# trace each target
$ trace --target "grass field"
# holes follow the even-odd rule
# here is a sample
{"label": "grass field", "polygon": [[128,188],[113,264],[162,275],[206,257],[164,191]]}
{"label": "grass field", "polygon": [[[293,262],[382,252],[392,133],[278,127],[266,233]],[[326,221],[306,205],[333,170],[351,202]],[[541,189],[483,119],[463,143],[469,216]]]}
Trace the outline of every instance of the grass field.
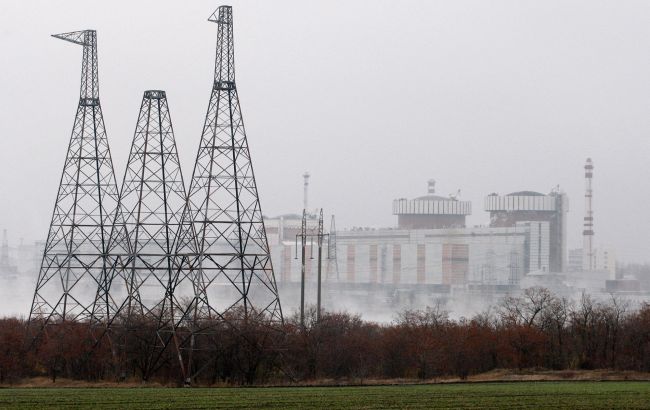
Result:
{"label": "grass field", "polygon": [[216,408],[239,409],[260,408],[283,409],[343,409],[376,408],[406,409],[427,408],[604,408],[650,408],[650,382],[516,382],[512,383],[486,383],[396,386],[342,387],[232,388],[59,388],[15,388],[0,389],[0,408],[26,408],[159,409],[179,408],[184,409],[209,409]]}

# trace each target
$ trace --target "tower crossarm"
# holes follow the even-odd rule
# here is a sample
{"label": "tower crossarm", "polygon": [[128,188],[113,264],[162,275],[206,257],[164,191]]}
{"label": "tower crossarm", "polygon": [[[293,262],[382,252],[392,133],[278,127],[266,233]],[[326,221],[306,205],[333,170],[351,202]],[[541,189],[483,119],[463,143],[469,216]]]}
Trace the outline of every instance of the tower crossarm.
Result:
{"label": "tower crossarm", "polygon": [[66,33],[54,34],[51,36],[60,39],[84,46],[92,46],[96,37],[94,36],[90,37],[87,33],[95,33],[95,30],[81,30],[83,31],[68,32]]}
{"label": "tower crossarm", "polygon": [[234,51],[233,32],[232,7],[228,6],[220,6],[208,19],[208,21],[218,23],[218,28],[214,85],[213,89],[235,89],[235,83]]}
{"label": "tower crossarm", "polygon": [[80,92],[80,105],[85,106],[90,106],[99,105],[98,68],[96,30],[84,30],[51,35],[59,39],[83,46],[82,70]]}

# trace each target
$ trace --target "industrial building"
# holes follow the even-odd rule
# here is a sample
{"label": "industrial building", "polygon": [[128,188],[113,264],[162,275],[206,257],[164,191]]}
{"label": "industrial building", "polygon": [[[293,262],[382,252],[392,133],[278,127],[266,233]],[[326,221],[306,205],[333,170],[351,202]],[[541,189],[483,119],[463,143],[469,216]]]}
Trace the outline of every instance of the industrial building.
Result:
{"label": "industrial building", "polygon": [[568,209],[568,197],[557,188],[547,195],[536,192],[528,191],[516,192],[503,196],[494,193],[487,196],[485,200],[485,210],[490,213],[490,227],[511,227],[519,225],[529,226],[531,230],[529,253],[530,260],[530,271],[537,270],[556,272],[563,272],[566,267],[566,221]]}
{"label": "industrial building", "polygon": [[[504,289],[516,287],[523,276],[530,272],[561,271],[564,265],[566,250],[566,213],[568,209],[568,197],[557,189],[547,195],[526,191],[501,196],[492,193],[485,198],[485,210],[490,213],[491,221],[490,226],[466,227],[465,217],[472,213],[470,201],[462,201],[455,195],[447,197],[435,195],[435,181],[429,180],[427,186],[427,195],[411,199],[400,198],[393,201],[393,214],[397,216],[397,227],[376,229],[370,228],[358,228],[334,232],[336,261],[325,260],[326,281],[341,283],[403,287],[436,285],[438,290],[447,291],[451,288],[468,288],[487,285]],[[300,229],[301,219],[299,215],[288,214],[278,217],[265,219],[277,278],[280,284],[300,281],[301,263],[299,259],[296,237]],[[314,280],[315,256],[308,252],[306,281]],[[307,221],[308,230],[316,229],[317,219],[310,217]]]}
{"label": "industrial building", "polygon": [[428,182],[427,195],[410,200],[403,198],[397,199],[393,201],[393,214],[398,216],[398,229],[432,229],[455,228],[464,228],[466,225],[466,216],[471,214],[471,202],[458,200],[457,196],[444,197],[435,195],[435,180],[431,179]]}
{"label": "industrial building", "polygon": [[[611,280],[616,279],[616,251],[612,248],[598,247],[589,252],[592,256],[591,267],[590,271],[601,272],[608,272]],[[567,269],[568,272],[578,272],[583,271],[585,251],[582,248],[569,250],[569,265]]]}
{"label": "industrial building", "polygon": [[407,285],[440,284],[450,286],[464,286],[473,284],[515,285],[525,271],[524,258],[528,229],[522,226],[508,228],[492,228],[488,227],[472,228],[420,229],[384,229],[343,231],[337,233],[337,247],[341,280],[349,282],[390,284],[396,286]]}

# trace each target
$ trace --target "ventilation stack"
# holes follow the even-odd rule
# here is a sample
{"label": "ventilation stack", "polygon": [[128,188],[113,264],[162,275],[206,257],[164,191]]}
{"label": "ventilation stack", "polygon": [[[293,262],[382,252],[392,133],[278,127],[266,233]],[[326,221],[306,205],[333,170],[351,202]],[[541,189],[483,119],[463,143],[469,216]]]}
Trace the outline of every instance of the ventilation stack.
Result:
{"label": "ventilation stack", "polygon": [[309,172],[305,172],[303,175],[304,182],[303,203],[303,210],[307,211],[307,213],[309,213],[308,202],[308,194],[309,180],[310,176]]}

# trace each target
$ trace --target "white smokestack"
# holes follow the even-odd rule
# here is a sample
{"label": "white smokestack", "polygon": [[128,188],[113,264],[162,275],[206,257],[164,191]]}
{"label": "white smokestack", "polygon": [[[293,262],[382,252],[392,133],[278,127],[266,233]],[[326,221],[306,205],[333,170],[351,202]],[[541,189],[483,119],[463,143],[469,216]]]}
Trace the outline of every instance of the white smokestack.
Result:
{"label": "white smokestack", "polygon": [[303,204],[303,209],[307,211],[309,214],[308,207],[308,188],[310,175],[308,171],[303,174],[304,181],[304,185]]}

